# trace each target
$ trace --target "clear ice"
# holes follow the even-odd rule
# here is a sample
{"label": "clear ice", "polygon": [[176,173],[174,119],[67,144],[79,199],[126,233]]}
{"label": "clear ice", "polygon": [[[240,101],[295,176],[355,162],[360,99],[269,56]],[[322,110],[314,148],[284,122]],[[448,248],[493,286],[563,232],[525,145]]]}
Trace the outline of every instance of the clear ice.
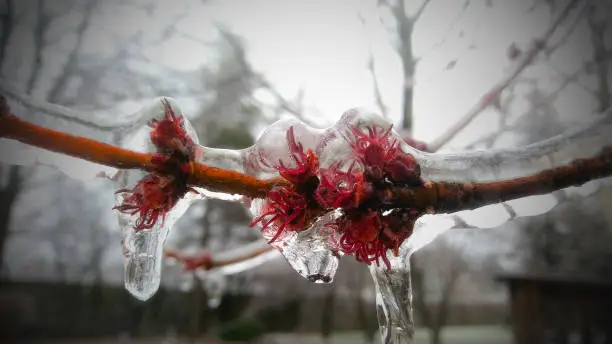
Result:
{"label": "clear ice", "polygon": [[[420,165],[423,179],[427,181],[450,181],[475,182],[499,180],[532,174],[580,158],[587,158],[599,153],[603,146],[612,147],[612,113],[611,109],[561,135],[525,147],[456,153],[424,153],[402,143],[401,149],[413,155]],[[413,235],[401,245],[399,257],[388,255],[392,267],[390,271],[374,265],[369,267],[377,289],[377,305],[383,343],[412,343],[414,331],[412,314],[409,258],[411,254],[431,241],[438,235],[453,227],[487,228],[497,226],[515,217],[545,213],[558,204],[558,194],[533,196],[452,214],[424,215],[417,221]],[[279,121],[266,129],[253,146],[242,150],[229,150],[198,146],[196,156],[200,163],[232,170],[260,178],[270,178],[278,175],[274,167],[281,160],[290,166],[291,160],[286,141],[286,131],[293,127],[296,139],[307,149],[312,149],[319,158],[321,168],[329,167],[333,162],[351,156],[349,126],[365,127],[374,124],[384,127],[392,125],[379,116],[364,109],[351,109],[333,126],[323,129],[313,128],[295,119]],[[15,113],[38,124],[148,153],[154,149],[148,142],[146,123],[153,118],[160,118],[163,114],[163,108],[159,99],[135,114],[120,118],[77,112],[20,94],[1,81],[0,88]],[[118,219],[123,229],[123,242],[125,258],[125,287],[139,299],[146,300],[156,292],[160,283],[163,247],[168,231],[196,197],[190,195],[178,204],[167,216],[164,223],[137,233],[133,230],[133,218],[121,214]],[[325,224],[339,214],[332,212],[326,214],[299,233],[289,233],[273,244],[299,274],[315,282],[326,283],[332,282],[341,256],[333,250],[334,235]],[[1,154],[3,162],[28,165],[38,163],[50,164],[76,178],[85,179],[106,171],[105,167],[81,161],[65,161],[50,153],[38,151],[30,154],[12,155]],[[218,273],[227,274],[238,273],[274,257],[274,252],[222,268]],[[208,197],[242,200],[255,215],[260,209],[261,201],[200,190]],[[592,194],[612,178],[589,182],[582,187],[568,188],[563,193]],[[138,171],[120,171],[118,181],[122,187],[132,187],[144,174]],[[13,143],[2,140],[3,150]],[[211,288],[220,285],[212,278]],[[197,140],[194,131],[189,127],[190,135]],[[173,101],[176,113],[181,113]],[[125,138],[131,138],[127,144]]]}
{"label": "clear ice", "polygon": [[[165,217],[163,221],[159,220],[152,229],[135,231],[134,226],[138,215],[129,215],[118,212],[119,222],[122,229],[122,240],[124,259],[124,284],[126,289],[139,300],[147,300],[155,294],[159,288],[161,281],[161,270],[163,263],[164,244],[169,231],[176,221],[182,216],[196,196],[188,192],[183,200],[182,198]],[[156,148],[150,143],[149,136],[150,128],[144,125],[131,139],[126,148],[141,152],[155,152]],[[130,189],[146,174],[142,171],[126,170],[119,173],[118,180],[121,188]],[[147,118],[154,119],[161,119],[164,115],[164,108],[162,102],[158,100],[142,110]],[[197,143],[199,139],[188,121],[184,118],[184,124],[188,135]],[[168,100],[175,113],[180,114],[180,108],[172,99]],[[123,195],[119,194],[117,198],[117,204],[121,204]]]}
{"label": "clear ice", "polygon": [[416,342],[414,338],[415,332],[412,302],[412,291],[410,271],[410,252],[404,244],[397,257],[390,254],[387,255],[391,263],[391,269],[387,271],[386,267],[373,264],[370,267],[370,272],[375,284],[377,313],[381,343],[386,344],[412,344]]}

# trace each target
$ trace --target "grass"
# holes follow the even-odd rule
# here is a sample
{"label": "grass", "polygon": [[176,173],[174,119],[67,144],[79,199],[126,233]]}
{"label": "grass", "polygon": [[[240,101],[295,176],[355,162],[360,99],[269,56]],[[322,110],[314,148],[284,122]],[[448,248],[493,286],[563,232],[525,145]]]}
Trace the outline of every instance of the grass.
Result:
{"label": "grass", "polygon": [[[512,334],[510,330],[502,326],[451,326],[444,329],[442,335],[442,343],[447,344],[508,344],[512,343]],[[279,344],[312,344],[327,343],[318,335],[301,335],[297,336],[293,334],[280,334],[271,336],[275,340],[270,343]],[[360,344],[365,343],[362,334],[357,332],[335,333],[327,344]],[[429,332],[425,329],[416,329],[416,344],[429,344]],[[377,334],[375,343],[380,343],[380,339]]]}

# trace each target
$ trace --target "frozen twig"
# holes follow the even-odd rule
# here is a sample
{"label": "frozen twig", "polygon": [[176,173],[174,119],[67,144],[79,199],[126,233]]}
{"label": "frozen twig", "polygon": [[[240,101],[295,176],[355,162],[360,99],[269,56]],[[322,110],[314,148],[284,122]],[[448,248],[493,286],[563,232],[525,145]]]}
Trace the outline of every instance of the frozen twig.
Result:
{"label": "frozen twig", "polygon": [[434,51],[440,47],[444,45],[449,35],[455,28],[455,27],[461,18],[468,8],[471,0],[465,0],[465,1],[461,9],[455,16],[442,37],[439,41],[435,43],[424,53],[419,56],[417,60],[423,60],[430,53]]}
{"label": "frozen twig", "polygon": [[275,99],[278,104],[278,106],[281,110],[286,111],[310,126],[317,127],[318,125],[309,119],[304,113],[303,109],[301,107],[297,106],[283,96],[269,81],[262,77],[259,77],[259,82],[260,86],[269,92]]}
{"label": "frozen twig", "polygon": [[537,56],[546,46],[547,42],[571,11],[579,2],[578,0],[571,0],[544,34],[539,38],[534,40],[530,49],[522,54],[521,60],[517,64],[515,68],[489,90],[485,94],[463,117],[430,144],[431,151],[437,151],[451,140],[479,114],[496,101],[500,96],[503,90],[511,84],[520,74],[525,69],[534,61]]}
{"label": "frozen twig", "polygon": [[222,252],[213,255],[209,253],[197,255],[187,255],[174,250],[166,250],[165,254],[166,258],[172,258],[184,264],[184,270],[197,270],[195,269],[210,270],[224,268],[228,268],[231,266],[247,262],[266,253],[274,250],[274,247],[268,245],[264,240],[260,240],[238,247],[238,248]]}
{"label": "frozen twig", "polygon": [[[449,182],[443,181],[426,183],[424,187],[400,186],[378,190],[380,194],[374,198],[371,205],[386,209],[401,208],[409,208],[424,211],[452,212],[479,207],[489,204],[534,195],[546,193],[571,186],[577,186],[594,179],[602,178],[612,174],[612,148],[604,147],[600,154],[590,158],[575,160],[570,163],[527,176],[492,182]],[[105,165],[125,169],[138,169],[159,173],[172,173],[167,165],[154,162],[160,159],[159,154],[139,153],[92,140],[44,128],[22,120],[11,114],[7,104],[3,101],[0,116],[0,137],[16,140],[34,146]],[[239,194],[253,198],[265,198],[270,190],[276,186],[287,185],[288,181],[282,178],[263,180],[238,172],[210,166],[192,161],[180,165],[180,170],[187,175],[187,185],[230,194]],[[559,136],[535,145],[537,151],[543,153],[556,146],[557,141],[565,140],[567,136]],[[321,208],[308,215],[315,218],[330,210]],[[572,134],[576,136],[584,135],[589,126]],[[603,123],[609,120],[611,114],[607,113],[599,122]],[[434,170],[436,165],[430,165],[421,168]]]}
{"label": "frozen twig", "polygon": [[370,51],[368,63],[368,68],[372,77],[373,83],[373,89],[376,101],[377,104],[381,112],[381,114],[385,119],[389,119],[388,109],[384,102],[384,100],[381,93],[380,86],[377,79],[377,73],[376,73],[374,57],[371,51]]}

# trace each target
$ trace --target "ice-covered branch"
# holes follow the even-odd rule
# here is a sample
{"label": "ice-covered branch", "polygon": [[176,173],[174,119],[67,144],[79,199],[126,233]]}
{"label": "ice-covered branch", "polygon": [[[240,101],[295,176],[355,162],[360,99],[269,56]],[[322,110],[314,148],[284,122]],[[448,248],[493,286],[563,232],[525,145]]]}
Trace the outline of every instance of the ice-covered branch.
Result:
{"label": "ice-covered branch", "polygon": [[[314,129],[297,120],[284,120],[271,125],[252,146],[242,150],[226,150],[200,146],[193,130],[174,101],[164,99],[148,109],[161,117],[154,117],[141,144],[146,152],[137,152],[46,128],[22,120],[11,114],[6,103],[0,119],[0,136],[91,161],[124,169],[141,170],[147,173],[128,183],[123,183],[116,209],[122,213],[126,254],[126,286],[142,298],[149,297],[156,284],[145,282],[140,276],[157,276],[162,245],[168,230],[192,199],[191,194],[207,191],[244,195],[254,215],[253,225],[261,225],[262,236],[283,254],[297,271],[311,281],[331,282],[341,254],[353,254],[359,262],[391,267],[388,252],[397,257],[403,242],[412,237],[415,222],[427,213],[451,213],[532,195],[539,195],[612,175],[612,139],[608,134],[612,128],[612,109],[565,134],[522,148],[450,154],[426,153],[409,146],[381,116],[359,109],[348,110],[335,125],[325,129]],[[256,250],[243,256],[231,256],[216,263],[235,266],[261,254],[264,250]],[[207,268],[213,260],[203,259],[201,265]]]}
{"label": "ice-covered branch", "polygon": [[96,113],[83,111],[76,111],[57,104],[52,104],[20,92],[17,88],[6,81],[0,78],[0,92],[8,101],[13,108],[17,106],[23,109],[18,115],[25,117],[34,117],[42,115],[66,121],[72,124],[76,124],[83,127],[108,132],[124,132],[133,130],[145,124],[152,119],[153,112],[146,107],[130,116],[123,117],[113,116],[97,116]]}
{"label": "ice-covered branch", "polygon": [[[184,270],[189,271],[198,269],[207,270],[214,270],[221,269],[224,274],[234,274],[248,269],[249,267],[258,265],[259,262],[254,262],[255,259],[275,250],[263,240],[259,240],[239,247],[234,249],[218,253],[213,255],[207,252],[202,254],[190,255],[173,250],[168,250],[164,253],[167,258],[174,259],[183,264]],[[271,258],[277,255],[270,255]],[[264,258],[260,261],[268,260]]]}
{"label": "ice-covered branch", "polygon": [[419,161],[423,174],[428,181],[463,181],[478,182],[509,179],[534,174],[543,170],[561,166],[569,163],[573,160],[583,158],[589,158],[601,152],[602,147],[612,146],[612,138],[609,134],[612,129],[612,108],[590,120],[586,120],[581,124],[576,125],[564,133],[534,144],[516,148],[486,150],[458,153],[450,153],[422,154]]}
{"label": "ice-covered branch", "polygon": [[[121,169],[138,169],[146,171],[163,171],[165,167],[158,163],[160,156],[150,153],[140,153],[86,138],[42,127],[20,119],[12,114],[4,101],[4,114],[0,115],[0,137],[15,140],[27,144],[92,162]],[[232,194],[242,194],[251,197],[262,197],[271,186],[279,181],[263,181],[238,172],[225,170],[215,167],[203,165],[192,161],[183,164],[178,167],[188,170],[191,179],[190,183],[210,190]]]}
{"label": "ice-covered branch", "polygon": [[590,158],[575,160],[568,164],[558,167],[545,170],[529,176],[500,181],[473,183],[457,183],[439,182],[428,184],[422,191],[412,188],[395,189],[389,192],[390,197],[388,200],[383,198],[382,203],[391,204],[395,207],[414,207],[418,204],[422,205],[431,204],[434,211],[444,213],[451,213],[466,210],[471,210],[488,205],[535,195],[541,195],[569,187],[582,185],[592,180],[612,176],[612,146],[603,147],[601,152]]}

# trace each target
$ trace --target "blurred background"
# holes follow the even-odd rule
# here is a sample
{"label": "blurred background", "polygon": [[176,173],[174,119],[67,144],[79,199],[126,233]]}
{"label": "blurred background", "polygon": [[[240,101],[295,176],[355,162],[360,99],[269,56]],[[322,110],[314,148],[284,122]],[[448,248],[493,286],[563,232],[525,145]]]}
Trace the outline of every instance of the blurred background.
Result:
{"label": "blurred background", "polygon": [[[384,115],[401,133],[429,143],[490,95],[500,95],[442,149],[448,151],[510,147],[532,143],[559,134],[572,125],[610,107],[611,93],[612,24],[606,13],[612,13],[606,1],[519,0],[404,1],[366,0],[303,1],[293,0],[48,0],[1,0],[0,5],[0,76],[26,94],[79,110],[97,112],[110,121],[136,111],[157,95],[176,98],[204,145],[235,149],[249,147],[268,124],[292,115],[316,127],[330,126],[350,107],[367,106]],[[350,257],[343,259],[333,286],[310,283],[297,275],[280,255],[256,267],[231,275],[211,274],[199,279],[168,259],[163,272],[161,290],[148,302],[137,301],[124,290],[120,232],[114,212],[113,184],[107,180],[79,181],[48,167],[0,165],[0,326],[3,336],[19,342],[98,343],[227,343],[370,343],[378,341],[374,286],[367,268]],[[612,271],[612,190],[590,186],[588,190],[570,193],[561,191],[513,210],[517,218],[490,229],[485,223],[499,223],[498,218],[479,219],[482,226],[463,222],[414,255],[411,269],[418,343],[510,343],[523,332],[540,331],[549,343],[610,343],[610,291]],[[250,215],[240,203],[207,199],[193,205],[173,229],[166,246],[186,253],[223,252],[259,239],[258,229],[248,227]],[[89,136],[97,130],[118,144],[129,140],[130,132],[100,128],[79,129],[89,118],[48,120],[68,132]]]}

